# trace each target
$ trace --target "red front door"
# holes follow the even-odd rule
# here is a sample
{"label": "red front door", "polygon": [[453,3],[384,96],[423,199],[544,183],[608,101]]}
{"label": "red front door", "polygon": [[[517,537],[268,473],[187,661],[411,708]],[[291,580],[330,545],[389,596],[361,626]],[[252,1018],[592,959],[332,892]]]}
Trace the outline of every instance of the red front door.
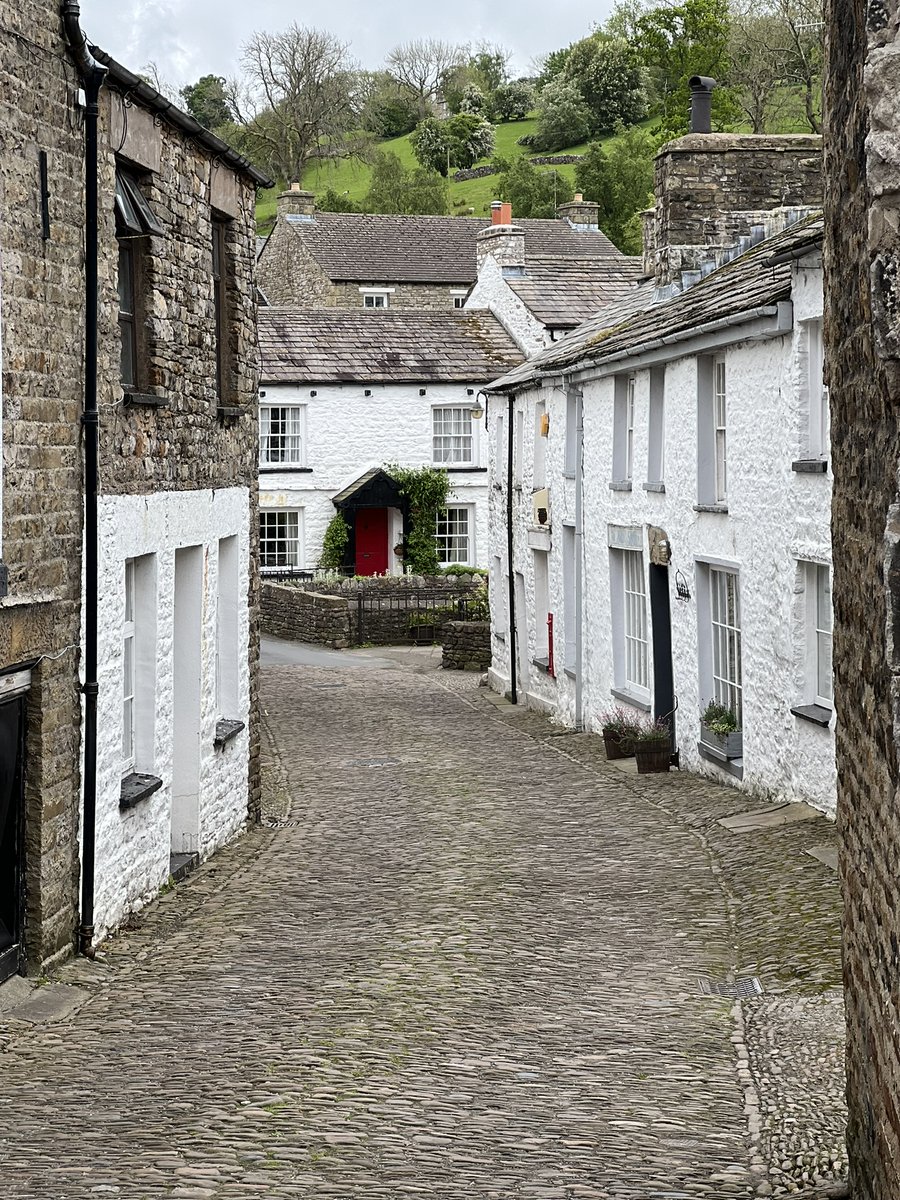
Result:
{"label": "red front door", "polygon": [[356,574],[363,576],[368,576],[386,573],[388,568],[388,512],[386,508],[362,508],[357,510],[356,519]]}

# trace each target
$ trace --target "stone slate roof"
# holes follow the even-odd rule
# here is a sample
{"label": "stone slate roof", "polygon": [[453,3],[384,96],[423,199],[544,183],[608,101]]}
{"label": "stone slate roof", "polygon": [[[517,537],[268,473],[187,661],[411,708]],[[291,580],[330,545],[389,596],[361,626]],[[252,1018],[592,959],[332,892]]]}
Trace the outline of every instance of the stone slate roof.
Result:
{"label": "stone slate roof", "polygon": [[258,312],[262,383],[399,383],[458,382],[481,383],[497,377],[523,361],[523,355],[497,319],[486,311],[462,311],[297,309],[289,307],[267,307]]}
{"label": "stone slate roof", "polygon": [[605,308],[564,338],[493,383],[490,390],[513,391],[527,386],[540,377],[599,364],[616,355],[636,354],[659,345],[663,338],[676,340],[679,334],[686,337],[705,324],[771,306],[791,297],[791,259],[822,244],[823,218],[813,217],[788,228],[721,266],[682,293],[663,301],[657,301],[653,282],[643,285],[620,301]]}
{"label": "stone slate roof", "polygon": [[606,255],[595,259],[526,257],[525,276],[507,278],[506,282],[541,323],[550,328],[571,329],[593,315],[601,308],[633,291],[638,281],[643,275],[643,262],[641,258]]}
{"label": "stone slate roof", "polygon": [[[314,217],[288,216],[287,225],[302,241],[331,280],[370,283],[390,281],[471,285],[476,279],[476,235],[489,225],[485,218],[418,216],[316,212]],[[525,219],[514,222],[526,233],[526,257],[595,258],[601,256],[622,256],[606,235],[599,231],[577,232],[563,219]]]}

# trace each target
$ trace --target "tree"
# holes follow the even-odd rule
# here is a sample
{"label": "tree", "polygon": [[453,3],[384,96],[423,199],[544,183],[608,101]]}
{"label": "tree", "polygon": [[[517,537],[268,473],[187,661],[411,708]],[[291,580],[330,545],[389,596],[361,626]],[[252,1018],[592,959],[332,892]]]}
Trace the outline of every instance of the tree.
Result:
{"label": "tree", "polygon": [[[693,75],[708,76],[721,80],[727,77],[728,57],[729,16],[727,0],[684,0],[674,4],[659,4],[643,13],[637,20],[637,46],[650,73],[655,92],[655,110],[660,119],[660,130],[670,135],[680,135],[688,130],[689,96],[688,81]],[[720,87],[713,93],[713,116],[718,126],[733,120],[738,114],[737,104],[727,88]]]}
{"label": "tree", "polygon": [[579,144],[587,139],[591,130],[591,115],[577,85],[563,76],[545,85],[541,92],[538,101],[538,125],[529,142],[535,149],[551,152]]}
{"label": "tree", "polygon": [[425,118],[430,112],[448,72],[466,62],[468,48],[429,38],[412,40],[394,48],[386,58],[386,68],[393,78],[416,98],[420,119]]}
{"label": "tree", "polygon": [[494,149],[494,127],[486,120],[474,114],[462,113],[446,119],[427,118],[417,126],[410,138],[414,154],[422,166],[446,176],[450,167],[465,168],[471,167],[479,159],[489,157]]}
{"label": "tree", "polygon": [[654,160],[659,141],[648,132],[638,127],[625,129],[620,127],[615,138],[605,148],[598,143],[591,144],[575,170],[576,187],[590,200],[599,204],[599,225],[619,249],[629,254],[638,254],[641,249],[640,222],[635,220],[636,214],[651,205],[654,176]]}
{"label": "tree", "polygon": [[501,172],[498,183],[499,198],[512,204],[513,218],[556,218],[558,205],[572,200],[573,191],[569,182],[555,169],[543,170],[534,165],[523,155],[510,160],[497,158],[495,165]]}
{"label": "tree", "polygon": [[526,119],[534,104],[534,88],[525,81],[515,81],[500,85],[490,96],[491,117],[496,121],[517,121]]}
{"label": "tree", "polygon": [[772,7],[776,16],[783,22],[788,35],[784,78],[786,83],[797,86],[802,90],[806,119],[811,131],[821,133],[821,83],[824,52],[824,29],[822,0],[772,0]]}
{"label": "tree", "polygon": [[372,72],[360,72],[357,81],[359,112],[359,121],[361,128],[382,138],[389,139],[405,135],[413,130],[420,119],[415,98],[388,73],[384,71]]}
{"label": "tree", "polygon": [[188,113],[208,129],[214,130],[234,122],[234,114],[226,93],[226,80],[222,77],[209,74],[201,77],[195,84],[187,85],[179,91]]}
{"label": "tree", "polygon": [[503,45],[484,42],[480,42],[469,60],[469,65],[479,76],[482,88],[487,93],[492,93],[509,81],[509,64],[513,53]]}
{"label": "tree", "polygon": [[421,167],[410,170],[405,167],[397,155],[387,151],[379,151],[375,157],[369,189],[365,201],[365,210],[374,213],[393,213],[411,215],[427,214],[444,215],[449,211],[449,196],[447,182],[438,172]]}
{"label": "tree", "polygon": [[536,75],[536,85],[539,90],[543,89],[547,84],[555,80],[562,74],[572,47],[565,47],[540,55],[533,64],[538,68]]}
{"label": "tree", "polygon": [[484,92],[477,84],[470,84],[464,92],[459,105],[459,112],[479,115],[483,115],[487,107],[487,101]]}
{"label": "tree", "polygon": [[338,193],[335,189],[329,187],[323,192],[316,195],[316,207],[319,211],[330,212],[361,212],[360,207],[351,200],[347,192]]}
{"label": "tree", "polygon": [[626,41],[596,33],[574,45],[568,56],[562,77],[576,84],[591,115],[592,134],[607,133],[619,122],[630,125],[642,119],[647,113],[647,96],[645,72],[639,52]]}
{"label": "tree", "polygon": [[821,132],[820,102],[822,61],[823,57],[821,7],[819,0],[770,0],[762,4],[748,0],[731,0],[730,60],[729,77],[739,102],[754,132],[765,132],[787,105],[798,89],[803,99],[806,120],[812,132]]}
{"label": "tree", "polygon": [[355,102],[355,65],[349,57],[347,46],[327,32],[292,24],[285,32],[275,35],[256,33],[244,47],[242,59],[247,83],[240,96],[235,88],[229,98],[258,155],[267,161],[272,172],[286,181],[300,180],[306,163],[325,150],[334,154],[337,144],[346,152],[342,142],[356,123]]}

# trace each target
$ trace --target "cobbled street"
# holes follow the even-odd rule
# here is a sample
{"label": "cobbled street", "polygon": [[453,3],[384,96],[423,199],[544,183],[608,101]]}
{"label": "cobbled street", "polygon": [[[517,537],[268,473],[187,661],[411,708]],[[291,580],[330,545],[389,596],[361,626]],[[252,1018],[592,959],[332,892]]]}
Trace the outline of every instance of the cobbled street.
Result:
{"label": "cobbled street", "polygon": [[[718,818],[765,809],[762,802],[685,774],[644,777],[605,761],[600,738],[567,733],[477,687],[472,675],[441,673],[429,651],[383,656],[319,652],[292,666],[292,648],[270,647],[263,678],[266,823],[234,842],[105,945],[102,961],[69,963],[46,985],[0,996],[0,1149],[6,1198],[158,1197],[400,1200],[420,1196],[464,1200],[730,1197],[779,1194],[842,1175],[842,1026],[837,875],[806,850],[834,846],[834,827],[822,817],[739,833],[720,826]],[[754,975],[765,990],[738,1003],[702,988]]]}

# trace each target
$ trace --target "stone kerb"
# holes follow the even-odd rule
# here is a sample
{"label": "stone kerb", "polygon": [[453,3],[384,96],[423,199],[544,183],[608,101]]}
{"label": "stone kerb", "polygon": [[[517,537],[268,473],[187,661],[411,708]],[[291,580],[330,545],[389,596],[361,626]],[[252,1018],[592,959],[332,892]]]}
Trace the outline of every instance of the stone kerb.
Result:
{"label": "stone kerb", "polygon": [[442,669],[485,671],[490,668],[491,658],[490,623],[482,621],[449,621],[444,627],[442,662]]}

